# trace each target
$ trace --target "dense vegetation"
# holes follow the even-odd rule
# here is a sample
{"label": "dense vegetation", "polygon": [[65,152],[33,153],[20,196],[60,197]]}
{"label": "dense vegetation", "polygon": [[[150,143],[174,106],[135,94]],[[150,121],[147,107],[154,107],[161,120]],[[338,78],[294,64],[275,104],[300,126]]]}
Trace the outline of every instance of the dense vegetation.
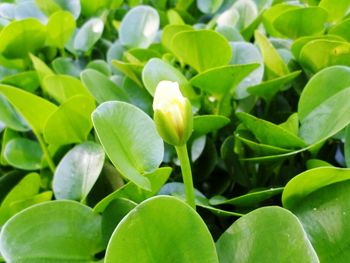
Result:
{"label": "dense vegetation", "polygon": [[350,169],[350,84],[350,0],[311,0],[297,1],[265,0],[104,0],[5,0],[0,3],[0,249],[0,262],[17,263],[62,262],[181,263],[316,262],[350,262]]}

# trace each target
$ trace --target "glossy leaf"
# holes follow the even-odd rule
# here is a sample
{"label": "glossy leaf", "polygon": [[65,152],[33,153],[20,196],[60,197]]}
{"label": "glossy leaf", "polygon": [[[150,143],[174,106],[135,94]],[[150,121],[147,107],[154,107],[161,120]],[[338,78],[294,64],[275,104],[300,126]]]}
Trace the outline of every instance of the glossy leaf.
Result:
{"label": "glossy leaf", "polygon": [[[37,19],[31,18],[18,21],[14,21],[7,25],[0,33],[0,51],[2,55],[8,58],[22,58],[28,56],[28,53],[39,49],[44,46],[46,35],[46,29]],[[22,44],[25,43],[25,45]]]}
{"label": "glossy leaf", "polygon": [[44,129],[44,138],[48,144],[63,145],[74,143],[78,143],[84,141],[87,137],[92,127],[91,114],[95,108],[94,100],[90,97],[83,96],[75,96],[68,100],[59,107],[48,119]]}
{"label": "glossy leaf", "polygon": [[146,48],[152,43],[156,36],[159,26],[160,21],[159,16],[156,10],[151,7],[147,6],[138,6],[131,9],[123,19],[121,23],[119,32],[120,36],[120,40],[123,45],[130,47]]}
{"label": "glossy leaf", "polygon": [[260,142],[270,145],[285,148],[297,148],[306,146],[302,139],[298,137],[292,133],[282,127],[276,125],[267,121],[260,119],[246,113],[240,112],[235,114],[242,122],[255,136]]}
{"label": "glossy leaf", "polygon": [[27,170],[37,170],[42,168],[43,155],[42,151],[38,142],[23,138],[16,138],[9,141],[6,145],[4,153],[5,160],[12,166],[20,169]]}
{"label": "glossy leaf", "polygon": [[281,33],[286,36],[293,39],[304,36],[309,36],[319,34],[325,29],[325,24],[327,20],[328,14],[326,10],[322,8],[318,7],[308,7],[304,8],[293,9],[283,13],[274,20],[273,24],[276,29]]}
{"label": "glossy leaf", "polygon": [[[301,124],[300,131],[300,136],[309,144],[313,144],[328,138],[347,126],[350,122],[347,112],[348,112],[350,106],[348,102],[350,91],[349,86],[350,88],[349,68],[341,66],[333,66],[325,69],[314,75],[305,87],[300,97],[298,108],[298,113]],[[332,85],[332,89],[328,88]]]}
{"label": "glossy leaf", "polygon": [[[317,40],[311,41],[304,46],[301,50],[299,60],[301,64],[305,69],[309,70],[314,73],[319,71],[322,69],[335,65],[343,65],[350,66],[349,57],[350,59],[350,45],[348,42],[333,40],[321,39]],[[321,53],[325,54],[324,56],[320,56],[317,54]]]}
{"label": "glossy leaf", "polygon": [[48,45],[50,45],[63,49],[66,43],[71,37],[75,29],[76,24],[75,23],[74,17],[72,16],[70,12],[64,11],[59,11],[50,16],[47,26],[47,39],[46,41]]}
{"label": "glossy leaf", "polygon": [[289,73],[287,66],[277,51],[272,45],[270,41],[263,35],[257,31],[255,33],[255,38],[258,45],[261,51],[264,61],[264,63],[267,69],[270,73],[269,78],[270,79],[278,77],[285,75]]}
{"label": "glossy leaf", "polygon": [[[155,261],[160,262],[168,261],[173,262],[190,262],[194,263],[198,262],[210,262],[214,263],[218,261],[213,240],[205,224],[196,212],[191,208],[181,201],[173,197],[159,196],[147,200],[138,206],[127,215],[117,227],[112,236],[107,248],[105,262],[110,263],[115,261],[146,263]],[[136,234],[141,238],[137,239],[133,238]],[[188,246],[193,249],[187,250]],[[190,239],[185,237],[190,235]],[[145,242],[149,245],[144,246]],[[183,253],[184,249],[188,252]]]}
{"label": "glossy leaf", "polygon": [[322,167],[308,170],[300,174],[287,183],[282,198],[283,206],[289,209],[295,209],[298,205],[302,203],[304,199],[314,192],[322,188],[332,184],[348,180],[350,179],[350,170],[346,169],[339,168],[333,167]]}
{"label": "glossy leaf", "polygon": [[1,83],[13,86],[18,87],[27,91],[32,92],[32,93],[36,91],[40,84],[39,81],[37,74],[35,71],[24,71],[26,72],[22,72],[12,75],[8,76],[2,79]]}
{"label": "glossy leaf", "polygon": [[7,100],[4,96],[0,96],[0,120],[5,126],[17,131],[26,131],[29,129],[26,123],[23,119],[16,111],[13,107]]}
{"label": "glossy leaf", "polygon": [[50,116],[57,108],[55,105],[44,99],[40,97],[20,89],[9,86],[4,85],[0,85],[0,91],[10,102],[15,108],[23,117],[26,121],[30,127],[38,132],[42,132],[44,128],[46,122]]}
{"label": "glossy leaf", "polygon": [[77,79],[73,77],[66,75],[50,75],[43,78],[43,83],[47,92],[51,96],[60,103],[63,103],[70,99],[74,96],[79,95],[83,95],[88,97],[92,97],[91,96],[82,83]]}
{"label": "glossy leaf", "polygon": [[163,159],[164,150],[162,140],[156,130],[154,123],[150,117],[134,106],[123,102],[105,102],[98,107],[92,114],[92,118],[95,129],[102,144],[107,154],[115,166],[125,177],[144,189],[151,190],[151,185],[145,174],[154,171],[160,164]]}
{"label": "glossy leaf", "polygon": [[81,204],[71,201],[53,201],[33,206],[21,212],[9,220],[2,229],[0,236],[0,250],[2,255],[7,262],[17,262],[24,261],[29,263],[33,263],[50,260],[50,262],[68,262],[72,261],[83,262],[94,262],[94,255],[102,250],[101,221],[101,217],[93,213],[90,208]]}
{"label": "glossy leaf", "polygon": [[230,123],[230,119],[224,116],[216,115],[202,115],[198,116],[193,117],[193,128],[194,132],[197,136],[200,135],[209,134],[207,133],[213,132],[220,129],[224,127]]}
{"label": "glossy leaf", "polygon": [[330,28],[329,33],[330,34],[339,36],[344,39],[348,41],[350,40],[350,26],[349,28],[350,23],[350,19],[346,19],[341,22],[337,23],[337,24]]}
{"label": "glossy leaf", "polygon": [[6,196],[2,202],[0,208],[0,225],[2,225],[14,214],[11,210],[11,208],[16,202],[25,200],[35,195],[39,192],[40,186],[40,176],[36,173],[30,173],[20,180],[17,185],[13,187],[9,193]]}
{"label": "glossy leaf", "polygon": [[186,31],[190,31],[194,30],[194,28],[188,25],[168,25],[163,28],[162,36],[161,41],[164,46],[171,51],[172,51],[173,39],[176,34],[180,32]]}
{"label": "glossy leaf", "polygon": [[328,18],[327,20],[332,22],[341,20],[346,14],[346,13],[350,6],[350,1],[346,0],[342,0],[335,2],[331,0],[321,0],[319,6],[327,10],[328,14]]}
{"label": "glossy leaf", "polygon": [[79,17],[81,9],[80,2],[79,0],[35,0],[37,4],[44,13],[50,16],[52,14],[60,10],[70,11],[76,20]]}
{"label": "glossy leaf", "polygon": [[142,79],[145,86],[148,92],[153,96],[156,88],[159,82],[163,80],[167,80],[175,82],[178,82],[181,91],[183,95],[189,98],[193,98],[196,95],[193,90],[187,79],[183,76],[181,72],[167,63],[162,60],[157,58],[152,58],[148,62],[144,67],[142,74]]}
{"label": "glossy leaf", "polygon": [[350,185],[348,180],[343,182],[330,185],[322,188],[312,193],[307,197],[292,210],[297,216],[302,223],[314,248],[318,255],[320,262],[340,263],[344,263],[348,261],[350,255],[348,250],[346,248],[349,244],[348,234],[350,229],[347,223],[349,219],[349,194],[348,196]]}
{"label": "glossy leaf", "polygon": [[279,207],[265,207],[256,210],[246,215],[239,219],[233,224],[226,231],[219,239],[216,244],[220,262],[224,263],[235,262],[239,263],[252,262],[289,262],[293,257],[293,261],[306,262],[319,262],[318,258],[310,242],[307,237],[299,220],[289,211]]}
{"label": "glossy leaf", "polygon": [[214,13],[218,10],[223,2],[223,0],[217,0],[213,1],[209,0],[198,0],[197,2],[197,6],[200,11],[204,13],[210,13],[208,14]]}
{"label": "glossy leaf", "polygon": [[102,103],[108,101],[115,100],[128,102],[129,100],[128,95],[122,89],[118,87],[107,77],[101,73],[95,70],[91,69],[85,69],[81,74],[81,79],[84,85],[94,97],[98,103]]}
{"label": "glossy leaf", "polygon": [[85,52],[91,49],[97,41],[101,38],[104,28],[104,24],[101,18],[91,18],[91,19],[85,22],[79,30],[74,39],[74,48],[75,50]]}
{"label": "glossy leaf", "polygon": [[[192,78],[190,82],[193,86],[197,87],[204,91],[209,92],[209,93],[220,97],[228,93],[232,93],[239,83],[248,75],[260,65],[257,64],[249,64],[245,65],[231,65],[210,69],[199,74]],[[220,83],[220,85],[217,84]]]}
{"label": "glossy leaf", "polygon": [[[231,58],[231,49],[227,40],[219,34],[214,31],[206,30],[199,30],[195,31],[186,31],[177,33],[174,37],[172,43],[172,49],[175,54],[180,60],[189,65],[193,67],[196,71],[201,72],[212,68],[217,67],[223,66],[228,64]],[[216,52],[216,50],[220,50],[220,53]]]}
{"label": "glossy leaf", "polygon": [[53,188],[56,199],[66,199],[79,201],[84,200],[93,187],[101,172],[103,166],[105,154],[101,146],[92,142],[85,142],[76,146],[67,153],[62,159],[56,169],[53,181]]}

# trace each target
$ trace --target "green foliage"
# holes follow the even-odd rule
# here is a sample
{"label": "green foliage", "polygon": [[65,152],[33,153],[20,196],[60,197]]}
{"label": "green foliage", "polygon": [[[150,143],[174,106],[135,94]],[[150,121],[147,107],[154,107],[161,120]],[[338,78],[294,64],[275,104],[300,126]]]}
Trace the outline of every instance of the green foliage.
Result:
{"label": "green foliage", "polygon": [[[350,113],[350,37],[349,0],[302,0],[298,1],[274,0],[127,0],[22,0],[0,2],[0,262],[26,263],[103,262],[177,262],[182,263],[205,262],[350,262],[349,245]],[[154,98],[160,81],[177,82],[180,90],[175,94],[165,93]],[[163,141],[158,131],[169,142],[182,145],[175,148]],[[174,134],[184,141],[168,140]]]}

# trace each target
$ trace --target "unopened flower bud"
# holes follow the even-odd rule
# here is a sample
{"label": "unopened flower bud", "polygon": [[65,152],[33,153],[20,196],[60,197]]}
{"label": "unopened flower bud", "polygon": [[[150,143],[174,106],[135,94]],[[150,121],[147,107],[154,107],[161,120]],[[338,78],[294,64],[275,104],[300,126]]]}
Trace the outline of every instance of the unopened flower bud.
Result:
{"label": "unopened flower bud", "polygon": [[158,132],[165,142],[175,146],[179,146],[185,144],[191,135],[193,126],[193,119],[191,107],[191,104],[187,98],[182,95],[177,82],[166,81],[162,81],[157,84],[153,103],[154,119]]}

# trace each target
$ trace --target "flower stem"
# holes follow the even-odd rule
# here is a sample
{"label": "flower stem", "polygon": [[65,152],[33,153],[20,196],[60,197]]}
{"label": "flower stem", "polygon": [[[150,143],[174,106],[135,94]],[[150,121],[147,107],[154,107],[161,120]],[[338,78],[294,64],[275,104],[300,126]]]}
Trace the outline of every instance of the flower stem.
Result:
{"label": "flower stem", "polygon": [[193,183],[192,176],[191,168],[187,150],[187,147],[185,143],[184,145],[180,146],[175,146],[176,151],[180,162],[183,180],[185,189],[186,201],[194,210],[195,208],[195,196]]}
{"label": "flower stem", "polygon": [[36,132],[34,132],[40,145],[42,150],[47,163],[49,167],[53,174],[55,172],[55,168],[56,168],[54,163],[53,160],[52,160],[47,147],[40,134]]}

